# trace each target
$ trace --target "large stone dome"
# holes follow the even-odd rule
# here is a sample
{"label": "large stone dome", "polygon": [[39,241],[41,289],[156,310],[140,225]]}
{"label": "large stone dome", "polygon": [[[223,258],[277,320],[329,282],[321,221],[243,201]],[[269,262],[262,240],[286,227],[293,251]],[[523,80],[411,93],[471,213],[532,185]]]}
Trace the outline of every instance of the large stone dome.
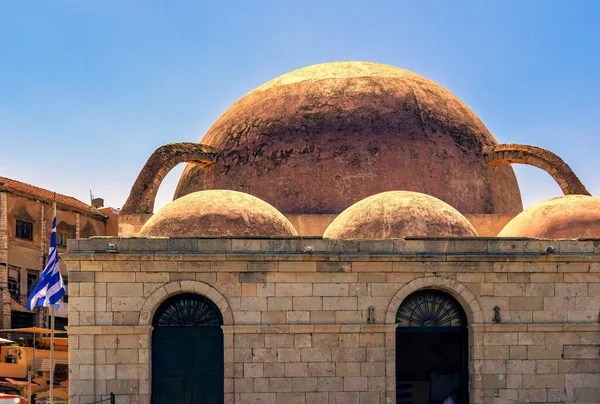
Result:
{"label": "large stone dome", "polygon": [[296,236],[297,232],[289,221],[271,205],[253,196],[239,192],[224,190],[209,190],[189,194],[170,203],[162,208],[148,220],[139,232],[139,236],[170,237],[205,237],[218,236],[237,237],[260,236]]}
{"label": "large stone dome", "polygon": [[392,191],[378,194],[362,200],[349,207],[336,218],[325,231],[323,238],[342,239],[379,239],[415,237],[444,237],[477,236],[475,229],[463,215],[451,206],[436,198],[424,194],[406,191]]}
{"label": "large stone dome", "polygon": [[398,190],[416,191],[437,197],[464,213],[517,213],[522,211],[521,197],[513,170],[509,166],[490,168],[483,159],[482,147],[498,143],[489,131],[471,110],[444,88],[414,73],[386,65],[357,62],[344,62],[309,66],[284,75],[257,88],[239,100],[220,117],[203,138],[202,143],[215,147],[219,153],[216,164],[208,166],[190,164],[186,167],[175,194],[175,198],[203,189],[232,189],[252,194],[270,203],[284,213],[339,213],[355,202],[383,191]]}
{"label": "large stone dome", "polygon": [[580,238],[600,238],[600,198],[583,195],[564,195],[536,204],[515,217],[507,224],[499,234],[499,237],[522,237],[556,239],[563,238],[575,239]]}

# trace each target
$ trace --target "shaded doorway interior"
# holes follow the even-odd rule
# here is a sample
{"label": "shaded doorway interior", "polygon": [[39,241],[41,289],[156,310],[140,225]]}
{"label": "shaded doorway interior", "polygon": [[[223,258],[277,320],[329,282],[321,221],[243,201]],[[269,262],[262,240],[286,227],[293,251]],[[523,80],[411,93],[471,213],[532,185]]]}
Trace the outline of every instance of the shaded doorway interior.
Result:
{"label": "shaded doorway interior", "polygon": [[154,328],[152,338],[152,404],[222,404],[224,400],[224,351],[221,313],[211,301],[199,295],[191,294],[180,294],[167,299],[156,312],[153,323]]}
{"label": "shaded doorway interior", "polygon": [[457,403],[468,403],[468,337],[465,314],[459,303],[449,294],[436,290],[424,290],[413,293],[404,300],[399,309],[396,318],[398,325],[396,332],[396,402],[404,404],[441,404],[451,393],[454,389],[458,389]]}

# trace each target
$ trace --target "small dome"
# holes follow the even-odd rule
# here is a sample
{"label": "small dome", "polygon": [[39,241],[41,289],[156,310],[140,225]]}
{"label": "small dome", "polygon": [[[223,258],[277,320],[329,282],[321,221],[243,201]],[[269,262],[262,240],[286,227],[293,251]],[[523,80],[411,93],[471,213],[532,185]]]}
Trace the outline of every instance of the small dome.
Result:
{"label": "small dome", "polygon": [[497,236],[502,237],[522,237],[556,239],[561,238],[600,238],[600,198],[584,195],[565,195],[539,203],[529,208],[512,219]]}
{"label": "small dome", "polygon": [[282,214],[269,204],[253,196],[240,192],[224,190],[209,190],[189,194],[170,203],[159,210],[141,229],[139,236],[170,237],[185,237],[224,236],[235,237],[258,236],[296,236],[297,233],[292,224]]}
{"label": "small dome", "polygon": [[458,211],[446,203],[434,197],[424,194],[407,191],[393,191],[377,194],[362,200],[349,207],[336,218],[325,231],[324,238],[347,239],[375,239],[417,237],[446,237],[477,236],[475,229],[467,219]]}

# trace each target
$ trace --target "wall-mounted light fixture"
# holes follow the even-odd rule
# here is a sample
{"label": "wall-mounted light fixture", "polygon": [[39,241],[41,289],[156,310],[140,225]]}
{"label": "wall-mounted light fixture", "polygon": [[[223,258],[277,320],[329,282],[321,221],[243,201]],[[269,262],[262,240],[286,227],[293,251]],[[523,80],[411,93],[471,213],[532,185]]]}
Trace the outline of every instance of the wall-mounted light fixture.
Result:
{"label": "wall-mounted light fixture", "polygon": [[375,322],[375,316],[374,314],[375,310],[374,306],[369,306],[368,308],[368,312],[367,323],[370,324],[374,324]]}
{"label": "wall-mounted light fixture", "polygon": [[493,309],[494,311],[494,315],[493,320],[492,318],[493,323],[498,324],[501,322],[500,308],[499,306],[495,306]]}

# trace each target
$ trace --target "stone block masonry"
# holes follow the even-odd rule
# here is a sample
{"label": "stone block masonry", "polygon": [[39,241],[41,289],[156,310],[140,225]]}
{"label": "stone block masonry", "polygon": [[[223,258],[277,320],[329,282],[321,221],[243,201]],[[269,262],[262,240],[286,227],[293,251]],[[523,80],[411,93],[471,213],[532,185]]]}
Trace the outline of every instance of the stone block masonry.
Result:
{"label": "stone block masonry", "polygon": [[[469,332],[469,394],[471,403],[548,402],[590,403],[600,398],[600,325],[598,319],[600,304],[600,240],[563,241],[488,239],[427,239],[346,241],[314,239],[159,239],[127,238],[120,241],[119,253],[105,253],[107,243],[119,243],[118,239],[96,238],[71,241],[68,254],[62,257],[69,268],[70,305],[69,316],[70,393],[72,404],[87,403],[102,394],[114,392],[122,403],[149,403],[151,395],[152,319],[157,308],[169,297],[184,292],[201,294],[214,302],[223,315],[225,403],[395,403],[396,332],[395,315],[403,300],[413,292],[425,289],[443,290],[456,298],[466,312]],[[315,247],[314,255],[301,254],[305,244]],[[496,306],[500,308],[501,323],[493,323]],[[557,254],[546,254],[546,247],[554,246]],[[375,323],[366,322],[371,315]]]}

